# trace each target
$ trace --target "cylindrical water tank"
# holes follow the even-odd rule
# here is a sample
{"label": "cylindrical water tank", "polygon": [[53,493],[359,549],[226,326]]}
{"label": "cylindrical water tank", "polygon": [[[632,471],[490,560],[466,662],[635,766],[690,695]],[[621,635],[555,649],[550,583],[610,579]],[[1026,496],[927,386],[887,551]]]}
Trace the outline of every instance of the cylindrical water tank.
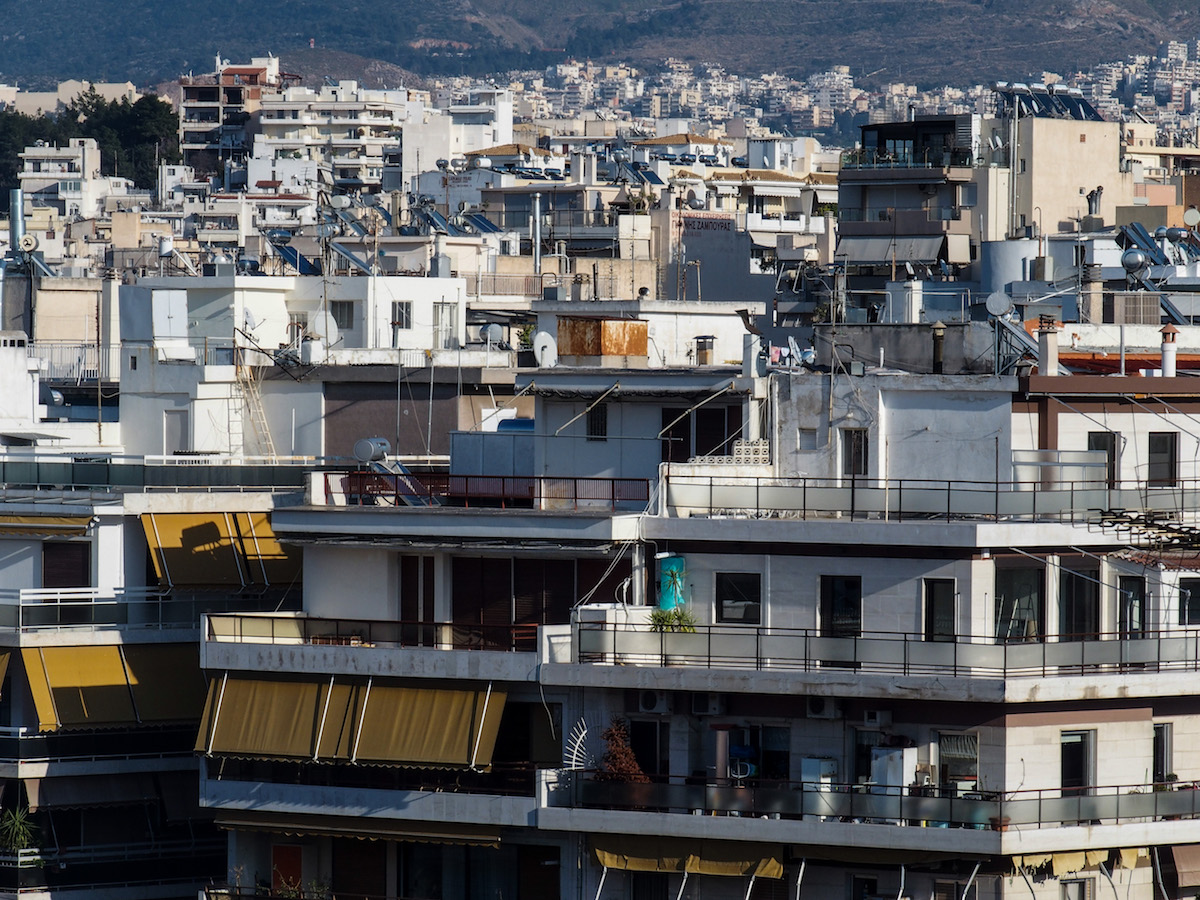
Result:
{"label": "cylindrical water tank", "polygon": [[353,452],[356,459],[363,463],[379,461],[385,458],[390,451],[390,442],[386,439],[381,437],[361,438],[354,445]]}
{"label": "cylindrical water tank", "polygon": [[173,238],[169,236],[164,236],[159,239],[158,246],[158,254],[160,258],[170,258],[173,254]]}

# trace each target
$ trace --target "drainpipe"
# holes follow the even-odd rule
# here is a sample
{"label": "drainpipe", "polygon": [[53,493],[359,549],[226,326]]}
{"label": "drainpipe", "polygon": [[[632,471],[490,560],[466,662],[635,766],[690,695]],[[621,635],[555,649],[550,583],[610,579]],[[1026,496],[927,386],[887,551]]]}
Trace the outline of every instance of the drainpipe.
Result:
{"label": "drainpipe", "polygon": [[534,275],[540,275],[542,271],[541,256],[541,192],[534,192],[533,199],[532,248],[534,271]]}
{"label": "drainpipe", "polygon": [[946,329],[946,325],[940,319],[932,325],[933,345],[932,374],[943,374],[944,368],[944,340]]}

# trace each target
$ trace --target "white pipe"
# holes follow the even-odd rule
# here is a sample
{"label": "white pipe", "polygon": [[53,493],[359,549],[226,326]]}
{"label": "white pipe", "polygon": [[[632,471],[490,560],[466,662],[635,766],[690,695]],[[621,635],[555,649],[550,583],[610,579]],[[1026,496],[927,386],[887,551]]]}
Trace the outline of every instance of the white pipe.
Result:
{"label": "white pipe", "polygon": [[601,878],[600,878],[594,900],[599,900],[606,878],[608,872],[608,868],[606,865],[602,870]]}
{"label": "white pipe", "polygon": [[482,713],[480,717],[475,743],[469,768],[475,771],[477,758],[480,742],[481,740],[493,686],[491,681],[489,682],[484,702]]}
{"label": "white pipe", "polygon": [[682,900],[684,892],[687,882],[689,874],[686,870],[683,874],[683,878],[677,895],[676,900]]}
{"label": "white pipe", "polygon": [[797,874],[795,896],[795,900],[800,900],[802,879],[805,873],[806,865],[806,859],[802,859]]}

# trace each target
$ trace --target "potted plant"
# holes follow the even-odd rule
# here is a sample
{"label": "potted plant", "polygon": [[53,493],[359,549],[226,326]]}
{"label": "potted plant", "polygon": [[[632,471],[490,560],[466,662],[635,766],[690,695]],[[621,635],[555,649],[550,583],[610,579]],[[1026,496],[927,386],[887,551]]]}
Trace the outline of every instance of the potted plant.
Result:
{"label": "potted plant", "polygon": [[689,607],[685,605],[678,605],[668,609],[657,608],[651,611],[649,619],[651,630],[657,633],[671,632],[676,633],[696,633],[696,617]]}
{"label": "potted plant", "polygon": [[5,810],[0,816],[0,844],[6,850],[13,854],[32,848],[37,844],[38,829],[27,808],[19,807],[13,809]]}

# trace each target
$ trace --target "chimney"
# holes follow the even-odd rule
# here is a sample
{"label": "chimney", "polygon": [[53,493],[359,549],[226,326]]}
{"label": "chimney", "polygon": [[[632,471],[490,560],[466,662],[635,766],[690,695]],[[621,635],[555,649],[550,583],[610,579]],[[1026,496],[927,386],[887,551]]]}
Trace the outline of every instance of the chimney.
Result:
{"label": "chimney", "polygon": [[1039,374],[1046,376],[1058,376],[1058,331],[1054,316],[1050,314],[1042,314],[1039,318],[1038,338],[1039,342]]}
{"label": "chimney", "polygon": [[10,252],[15,253],[18,249],[21,239],[24,235],[23,189],[17,188],[10,190],[10,240],[9,244]]}
{"label": "chimney", "polygon": [[944,339],[947,326],[942,321],[938,320],[935,324],[931,326],[933,338],[933,347],[932,374],[943,374],[944,370]]}
{"label": "chimney", "polygon": [[1161,376],[1167,378],[1177,377],[1176,360],[1177,350],[1176,337],[1179,331],[1173,324],[1166,324],[1160,332],[1163,336],[1161,348]]}

